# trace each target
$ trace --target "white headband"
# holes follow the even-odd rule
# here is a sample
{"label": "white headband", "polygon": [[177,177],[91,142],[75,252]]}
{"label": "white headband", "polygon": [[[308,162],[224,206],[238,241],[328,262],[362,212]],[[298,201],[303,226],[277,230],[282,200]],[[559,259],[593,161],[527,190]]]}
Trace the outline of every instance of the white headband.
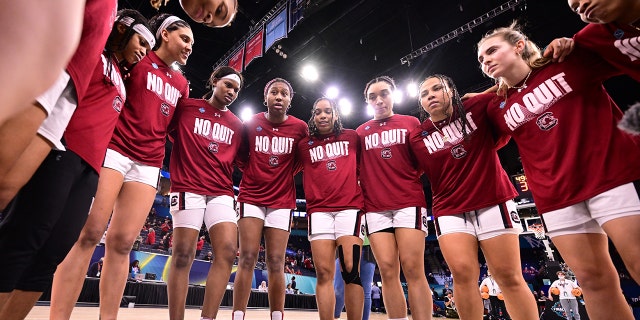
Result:
{"label": "white headband", "polygon": [[230,74],[229,74],[220,78],[221,79],[228,79],[237,82],[238,86],[239,85],[241,84],[241,80],[239,76],[237,74],[233,73],[232,73]]}
{"label": "white headband", "polygon": [[[142,36],[150,45],[151,46],[152,50],[155,45],[155,38],[154,38],[152,33],[151,32],[147,27],[142,24],[138,23],[138,24],[133,25],[132,29]],[[130,27],[135,21],[133,18],[124,16],[126,17],[118,17],[117,16],[116,21],[118,21],[124,25]]]}
{"label": "white headband", "polygon": [[156,32],[156,38],[160,38],[161,36],[162,30],[165,30],[167,27],[175,22],[179,21],[183,21],[183,20],[175,16],[169,16],[164,20]]}

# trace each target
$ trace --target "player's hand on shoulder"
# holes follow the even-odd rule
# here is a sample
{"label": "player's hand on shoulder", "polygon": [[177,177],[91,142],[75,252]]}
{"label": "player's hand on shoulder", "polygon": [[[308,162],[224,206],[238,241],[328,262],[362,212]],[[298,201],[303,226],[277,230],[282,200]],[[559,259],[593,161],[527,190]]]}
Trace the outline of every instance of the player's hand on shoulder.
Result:
{"label": "player's hand on shoulder", "polygon": [[563,38],[557,38],[551,41],[551,42],[545,49],[543,55],[544,57],[551,58],[553,62],[561,62],[573,51],[575,43],[572,38],[561,37]]}

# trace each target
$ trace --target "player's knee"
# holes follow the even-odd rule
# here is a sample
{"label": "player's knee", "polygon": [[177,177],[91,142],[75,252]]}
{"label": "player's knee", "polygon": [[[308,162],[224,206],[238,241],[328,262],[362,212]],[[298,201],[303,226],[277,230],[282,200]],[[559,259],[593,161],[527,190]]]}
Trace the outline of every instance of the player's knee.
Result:
{"label": "player's knee", "polygon": [[338,246],[338,251],[340,263],[342,267],[341,275],[346,285],[347,284],[356,284],[362,286],[362,285],[359,273],[360,247],[359,245],[354,244],[352,254],[352,264],[349,269],[346,265],[344,254],[342,245]]}

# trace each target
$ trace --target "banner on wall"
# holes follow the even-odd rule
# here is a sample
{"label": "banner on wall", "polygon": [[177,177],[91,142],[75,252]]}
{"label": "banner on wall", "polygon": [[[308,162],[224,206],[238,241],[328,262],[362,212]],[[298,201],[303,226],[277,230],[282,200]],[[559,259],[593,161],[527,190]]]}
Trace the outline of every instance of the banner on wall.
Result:
{"label": "banner on wall", "polygon": [[262,57],[263,53],[263,42],[264,28],[260,26],[260,30],[253,35],[246,43],[245,49],[244,64],[245,69],[253,59],[257,58]]}
{"label": "banner on wall", "polygon": [[304,14],[304,6],[305,0],[290,0],[289,3],[289,32],[291,32],[303,18]]}
{"label": "banner on wall", "polygon": [[279,40],[287,37],[287,10],[283,9],[280,13],[276,14],[266,25],[265,32],[265,51],[269,49],[275,42]]}
{"label": "banner on wall", "polygon": [[229,59],[228,66],[232,67],[233,68],[239,72],[243,72],[243,61],[245,49],[244,45],[242,45],[242,47],[232,54]]}

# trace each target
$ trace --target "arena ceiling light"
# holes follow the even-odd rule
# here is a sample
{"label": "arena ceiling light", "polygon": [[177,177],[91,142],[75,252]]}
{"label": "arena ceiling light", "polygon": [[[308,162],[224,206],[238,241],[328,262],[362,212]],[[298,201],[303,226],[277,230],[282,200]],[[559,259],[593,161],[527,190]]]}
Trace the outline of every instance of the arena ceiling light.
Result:
{"label": "arena ceiling light", "polygon": [[250,120],[252,117],[254,113],[251,107],[247,106],[245,106],[240,113],[240,116],[241,120],[246,121]]}
{"label": "arena ceiling light", "polygon": [[334,86],[328,87],[325,93],[325,96],[330,99],[335,99],[338,97],[339,93],[340,92],[338,88]]}
{"label": "arena ceiling light", "polygon": [[352,111],[352,105],[351,101],[347,98],[341,98],[338,102],[338,104],[340,112],[341,115],[346,116],[350,115]]}
{"label": "arena ceiling light", "polygon": [[319,78],[319,74],[317,69],[314,65],[308,64],[303,67],[301,71],[301,76],[306,80],[310,82],[314,82],[315,81]]}

